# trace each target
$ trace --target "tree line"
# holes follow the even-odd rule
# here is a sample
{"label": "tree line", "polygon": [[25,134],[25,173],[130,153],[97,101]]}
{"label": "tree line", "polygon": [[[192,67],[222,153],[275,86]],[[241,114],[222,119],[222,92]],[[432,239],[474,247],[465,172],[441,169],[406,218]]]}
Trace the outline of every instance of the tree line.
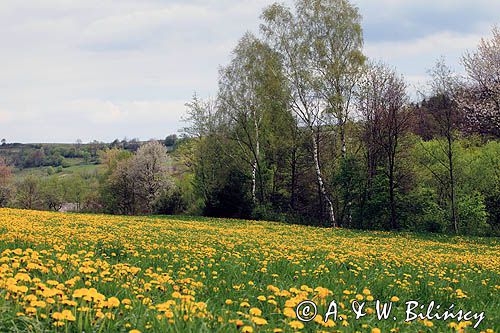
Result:
{"label": "tree line", "polygon": [[[293,9],[276,3],[263,10],[259,36],[246,32],[233,51],[230,63],[220,69],[218,94],[214,99],[202,100],[196,96],[187,104],[189,125],[184,131],[190,139],[178,152],[179,158],[193,175],[193,190],[200,200],[202,213],[207,215],[273,219],[342,227],[451,232],[465,234],[490,234],[498,232],[499,181],[500,91],[500,30],[493,28],[493,39],[483,39],[475,52],[463,54],[462,62],[467,76],[463,77],[453,73],[441,59],[430,72],[432,80],[418,103],[409,99],[407,82],[391,66],[368,59],[363,53],[363,35],[359,10],[346,0],[297,0]],[[491,177],[484,184],[483,177]]]}

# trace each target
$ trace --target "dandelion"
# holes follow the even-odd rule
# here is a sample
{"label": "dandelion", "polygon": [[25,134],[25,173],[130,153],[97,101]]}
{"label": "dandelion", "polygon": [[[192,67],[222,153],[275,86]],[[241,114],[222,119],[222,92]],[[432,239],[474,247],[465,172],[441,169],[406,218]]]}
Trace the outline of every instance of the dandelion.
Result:
{"label": "dandelion", "polygon": [[302,329],[304,328],[304,324],[302,322],[295,320],[296,321],[291,321],[289,324],[289,326],[295,329]]}

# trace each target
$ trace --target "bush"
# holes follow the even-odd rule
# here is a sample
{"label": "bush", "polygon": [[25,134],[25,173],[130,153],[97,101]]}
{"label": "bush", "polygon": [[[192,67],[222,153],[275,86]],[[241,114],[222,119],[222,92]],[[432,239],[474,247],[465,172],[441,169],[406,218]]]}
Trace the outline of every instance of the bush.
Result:
{"label": "bush", "polygon": [[485,197],[485,203],[488,214],[488,222],[492,229],[493,235],[500,236],[500,188],[497,186],[496,190],[489,195]]}
{"label": "bush", "polygon": [[56,172],[55,171],[54,167],[50,166],[47,168],[47,175],[51,176],[52,175]]}
{"label": "bush", "polygon": [[174,189],[163,192],[157,199],[153,205],[153,209],[156,214],[170,215],[179,214],[185,211],[187,205],[183,198],[182,192],[179,188],[175,187]]}
{"label": "bush", "polygon": [[262,205],[257,205],[253,208],[252,213],[252,218],[256,220],[276,221],[279,222],[288,222],[288,219],[286,214],[278,212],[275,207],[274,207],[270,204],[260,204]]}
{"label": "bush", "polygon": [[435,193],[429,188],[421,188],[408,194],[403,197],[401,210],[403,213],[401,217],[401,221],[403,228],[409,231],[442,232],[446,229],[448,222],[445,211],[439,206]]}
{"label": "bush", "polygon": [[247,218],[251,216],[252,206],[251,200],[248,197],[248,180],[241,172],[232,169],[222,186],[212,188],[205,203],[204,211],[204,215],[218,217],[241,218]]}
{"label": "bush", "polygon": [[70,167],[71,165],[68,160],[64,159],[62,159],[61,164],[62,167],[65,168]]}
{"label": "bush", "polygon": [[459,228],[459,232],[462,234],[483,236],[486,235],[491,235],[491,226],[487,223],[488,219],[488,214],[486,210],[486,207],[483,196],[477,192],[472,193],[474,194],[460,196],[457,201],[457,205]]}

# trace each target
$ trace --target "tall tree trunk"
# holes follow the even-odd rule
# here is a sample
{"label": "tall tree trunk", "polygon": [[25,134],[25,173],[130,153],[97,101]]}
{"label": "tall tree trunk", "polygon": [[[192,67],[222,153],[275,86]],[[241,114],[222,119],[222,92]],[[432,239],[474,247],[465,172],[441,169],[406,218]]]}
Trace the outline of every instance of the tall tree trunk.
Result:
{"label": "tall tree trunk", "polygon": [[389,184],[390,204],[390,211],[391,217],[390,215],[391,223],[391,228],[393,229],[397,229],[397,217],[396,213],[395,196],[395,188],[394,175],[394,171],[392,166],[390,166],[389,175]]}
{"label": "tall tree trunk", "polygon": [[340,132],[341,150],[341,156],[344,160],[346,158],[347,154],[346,140],[345,127],[345,122],[342,120],[340,120],[339,125]]}
{"label": "tall tree trunk", "polygon": [[325,185],[324,183],[320,165],[319,156],[319,148],[317,139],[313,130],[311,129],[312,142],[313,146],[313,156],[318,185],[321,195],[323,199],[326,203],[327,208],[329,217],[329,220],[331,227],[336,228],[337,226],[337,222],[335,218],[334,209],[333,204],[326,191]]}
{"label": "tall tree trunk", "polygon": [[447,137],[448,145],[448,154],[449,170],[450,184],[451,216],[454,229],[456,234],[459,232],[458,227],[458,221],[456,209],[455,186],[454,170],[453,159],[453,153],[452,140],[451,133],[448,133]]}
{"label": "tall tree trunk", "polygon": [[[253,121],[255,137],[255,145],[254,158],[252,162],[252,199],[254,203],[257,203],[256,186],[257,188],[257,173],[259,166],[260,147],[259,128],[259,124],[255,110],[252,111],[253,117]],[[260,170],[259,169],[260,183],[260,195],[262,200],[263,193],[262,182],[262,178],[260,174]]]}
{"label": "tall tree trunk", "polygon": [[252,182],[252,200],[255,205],[257,201],[256,196],[256,179],[257,167],[257,163],[255,159],[254,160],[251,167],[252,169],[252,178],[251,176]]}
{"label": "tall tree trunk", "polygon": [[290,205],[292,210],[295,210],[296,194],[296,176],[297,160],[296,156],[297,154],[297,150],[294,146],[292,153],[291,162],[291,194]]}

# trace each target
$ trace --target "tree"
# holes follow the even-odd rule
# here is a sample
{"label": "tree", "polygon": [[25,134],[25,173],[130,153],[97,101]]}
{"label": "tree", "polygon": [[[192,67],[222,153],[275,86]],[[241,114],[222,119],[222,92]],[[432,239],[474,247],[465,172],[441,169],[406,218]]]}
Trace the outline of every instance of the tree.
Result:
{"label": "tree", "polygon": [[192,100],[186,104],[186,116],[182,119],[189,125],[183,129],[183,135],[187,138],[174,154],[177,161],[183,166],[193,173],[193,186],[195,194],[200,197],[205,206],[210,200],[212,190],[218,182],[218,174],[216,171],[220,163],[224,163],[219,149],[217,149],[218,141],[219,115],[216,109],[216,102],[210,99],[202,100],[194,93]]}
{"label": "tree", "polygon": [[171,134],[166,137],[164,141],[165,146],[169,147],[173,147],[176,143],[178,139],[177,135],[175,134]]}
{"label": "tree", "polygon": [[64,190],[63,185],[57,176],[53,176],[45,180],[40,183],[40,199],[44,207],[48,208],[49,210],[58,211],[62,208],[65,199],[64,196]]}
{"label": "tree", "polygon": [[463,56],[462,61],[466,71],[468,80],[463,87],[457,96],[460,107],[465,111],[465,115],[468,122],[468,129],[482,134],[500,137],[500,29],[497,27],[493,27],[493,38],[490,40],[482,39],[476,51],[472,53],[468,52]]}
{"label": "tree", "polygon": [[65,202],[72,203],[76,205],[76,210],[78,211],[82,210],[84,201],[89,194],[89,192],[92,192],[92,188],[94,184],[94,177],[88,177],[87,176],[85,180],[80,174],[74,174],[76,175],[66,176],[61,179],[61,185],[63,189],[63,197]]}
{"label": "tree", "polygon": [[76,149],[78,151],[80,150],[82,143],[83,143],[81,139],[78,138],[75,143]]}
{"label": "tree", "polygon": [[456,180],[454,160],[455,160],[455,154],[454,143],[456,139],[456,133],[460,125],[461,113],[455,101],[455,97],[458,85],[458,81],[449,68],[445,64],[441,58],[430,72],[432,79],[430,86],[432,90],[432,96],[424,105],[429,111],[433,118],[437,133],[440,138],[444,138],[444,143],[442,147],[446,160],[442,160],[429,151],[433,158],[437,159],[442,166],[447,170],[447,176],[443,179],[436,171],[430,170],[440,183],[445,187],[450,204],[450,219],[454,230],[458,235],[458,221],[456,193]]}
{"label": "tree", "polygon": [[4,137],[1,141],[2,146],[5,146],[7,141],[6,140]]}
{"label": "tree", "polygon": [[264,202],[265,193],[263,156],[264,150],[264,145],[268,140],[266,128],[270,113],[279,112],[277,105],[283,98],[281,80],[281,69],[275,53],[252,34],[246,33],[233,52],[234,57],[229,65],[222,69],[219,84],[218,106],[224,128],[223,133],[239,147],[240,152],[237,156],[243,160],[250,168],[251,190],[252,201],[255,204]]}
{"label": "tree", "polygon": [[388,180],[388,185],[390,212],[390,222],[393,229],[398,229],[396,205],[396,175],[401,139],[407,128],[409,116],[405,106],[407,99],[405,82],[395,71],[382,64],[371,64],[367,69],[361,81],[358,96],[358,107],[364,126],[364,132],[363,137],[366,145],[368,178],[369,187],[377,172],[377,170],[381,165]]}
{"label": "tree", "polygon": [[346,0],[302,0],[297,2],[297,16],[298,22],[305,31],[305,39],[315,75],[313,77],[315,88],[324,101],[328,113],[332,115],[335,119],[340,140],[342,158],[346,157],[347,150],[346,137],[346,124],[349,118],[353,92],[362,71],[362,66],[365,61],[365,57],[362,53],[363,39],[361,24],[361,16],[356,8]]}
{"label": "tree", "polygon": [[101,177],[99,190],[100,194],[100,200],[108,213],[134,214],[137,211],[136,198],[133,188],[135,185],[135,181],[131,176],[131,165],[130,161],[133,155],[128,151],[116,148],[102,151],[99,154],[100,161],[105,166],[105,171]]}
{"label": "tree", "polygon": [[140,201],[143,205],[143,209],[150,214],[153,210],[153,205],[156,198],[160,195],[163,190],[167,189],[170,185],[167,176],[167,151],[164,145],[163,145],[157,141],[151,141],[140,147],[132,160],[133,165],[131,172],[136,184],[136,190]]}
{"label": "tree", "polygon": [[309,42],[307,32],[299,22],[297,17],[285,6],[278,4],[273,4],[264,10],[262,17],[265,23],[261,27],[262,32],[273,49],[280,55],[283,65],[283,72],[289,93],[290,107],[292,111],[308,132],[312,146],[312,155],[316,177],[321,197],[326,202],[330,224],[333,228],[338,226],[332,201],[326,187],[319,154],[319,135],[322,128],[325,124],[326,114],[323,101],[316,91],[313,76],[313,63],[309,55]]}
{"label": "tree", "polygon": [[184,122],[189,124],[189,126],[183,128],[182,131],[186,136],[196,138],[199,140],[209,135],[214,132],[217,123],[216,104],[214,101],[210,100],[205,101],[199,98],[196,93],[193,96],[191,101],[185,104],[186,108],[186,116],[182,119]]}
{"label": "tree", "polygon": [[259,102],[259,68],[264,60],[259,52],[260,42],[248,32],[240,41],[233,52],[234,57],[229,65],[222,69],[219,81],[219,91],[220,109],[227,128],[228,137],[236,142],[241,149],[241,158],[251,167],[252,195],[253,202],[257,204],[257,175],[260,180],[260,200],[263,201],[262,172],[260,164],[261,154],[261,131],[263,115],[263,109]]}
{"label": "tree", "polygon": [[22,208],[27,209],[34,209],[40,207],[40,182],[34,175],[30,175],[17,182],[16,186],[16,205]]}
{"label": "tree", "polygon": [[11,192],[12,173],[12,169],[6,162],[5,158],[0,157],[0,207],[4,207],[8,202],[10,198]]}
{"label": "tree", "polygon": [[101,190],[103,201],[107,211],[110,213],[117,213],[121,214],[134,215],[139,212],[139,205],[137,191],[137,179],[135,176],[135,166],[133,162],[133,158],[128,158],[120,161],[113,170],[111,174],[107,178]]}
{"label": "tree", "polygon": [[99,159],[102,164],[106,167],[106,172],[109,176],[116,168],[120,162],[129,158],[133,155],[131,152],[122,149],[116,148],[100,151],[99,155]]}

